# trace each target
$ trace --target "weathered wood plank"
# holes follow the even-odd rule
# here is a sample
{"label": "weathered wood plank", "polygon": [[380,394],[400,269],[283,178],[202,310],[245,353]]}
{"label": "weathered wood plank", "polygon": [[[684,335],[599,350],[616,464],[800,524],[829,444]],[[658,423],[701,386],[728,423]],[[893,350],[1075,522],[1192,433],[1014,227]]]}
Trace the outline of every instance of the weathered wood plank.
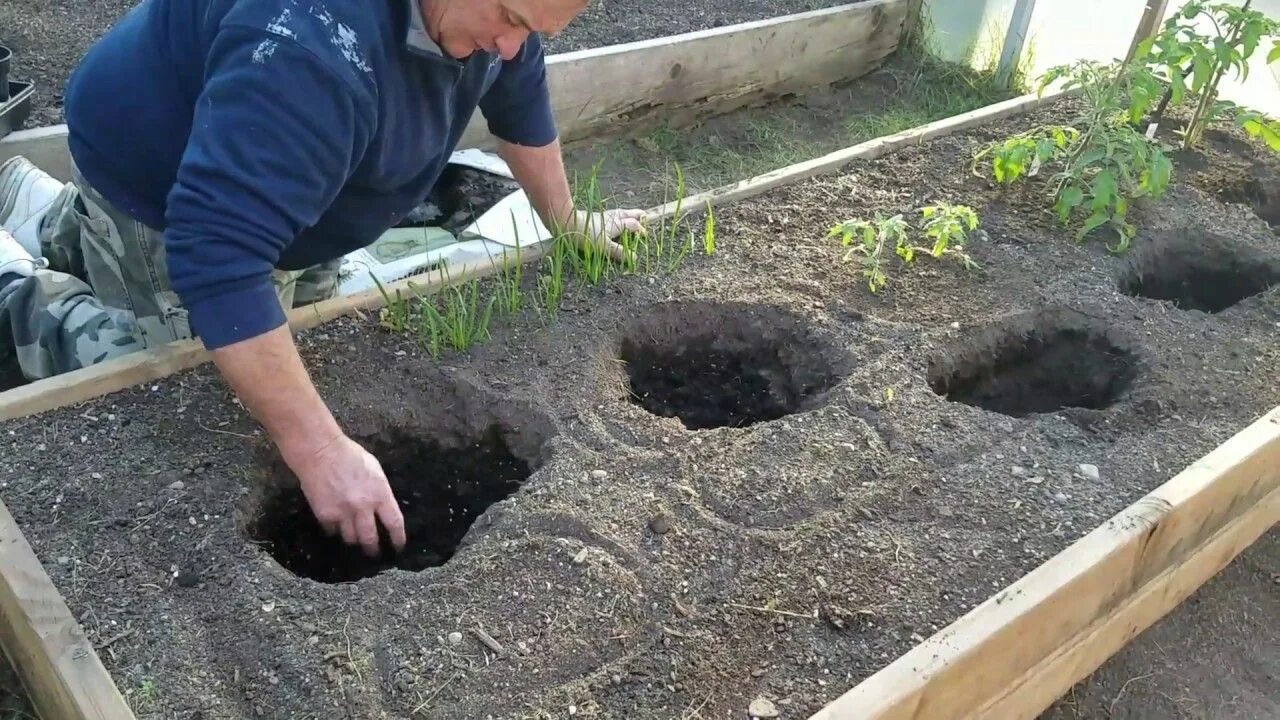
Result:
{"label": "weathered wood plank", "polygon": [[5,506],[0,502],[0,643],[27,690],[38,713],[46,720],[130,720],[134,717],[96,653]]}
{"label": "weathered wood plank", "polygon": [[1276,408],[1094,531],[837,699],[810,720],[949,720],[961,718],[1033,718],[1136,635],[1169,611],[1280,519],[1280,408]]}
{"label": "weathered wood plank", "polygon": [[[911,0],[871,0],[826,9],[649,40],[548,56],[548,80],[561,140],[567,142],[606,133],[637,129],[661,120],[678,125],[805,89],[857,78],[871,71],[898,47]],[[70,178],[65,124],[17,132],[0,140],[0,161],[22,154],[61,180]],[[492,148],[494,142],[478,112],[465,131],[458,147]]]}

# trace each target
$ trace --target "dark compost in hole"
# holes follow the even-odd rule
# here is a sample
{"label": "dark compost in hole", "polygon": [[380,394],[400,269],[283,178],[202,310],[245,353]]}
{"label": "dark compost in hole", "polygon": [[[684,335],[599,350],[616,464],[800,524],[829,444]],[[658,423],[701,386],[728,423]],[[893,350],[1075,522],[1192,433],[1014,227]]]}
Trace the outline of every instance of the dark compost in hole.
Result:
{"label": "dark compost in hole", "polygon": [[1221,190],[1220,195],[1224,201],[1244,204],[1249,207],[1273,228],[1280,231],[1280,175],[1267,171],[1258,165],[1251,171],[1253,175]]}
{"label": "dark compost in hole", "polygon": [[1099,328],[1088,325],[1059,325],[1049,316],[1038,316],[1030,328],[988,328],[953,355],[933,360],[928,381],[934,392],[954,401],[1015,417],[1052,412],[1068,408],[1103,409],[1113,404],[1136,377],[1136,358]]}
{"label": "dark compost in hole", "polygon": [[459,447],[445,447],[432,440],[397,431],[366,439],[363,444],[382,464],[405,519],[408,544],[402,553],[393,555],[381,528],[383,554],[369,559],[356,547],[346,545],[340,536],[328,536],[316,520],[300,489],[293,482],[268,497],[251,533],[282,566],[297,575],[328,583],[362,580],[392,568],[416,571],[444,564],[451,557],[475,520],[491,505],[515,493],[533,469],[514,455],[499,425],[494,425],[470,444]]}
{"label": "dark compost in hole", "polygon": [[1143,248],[1136,256],[1120,283],[1120,290],[1128,295],[1171,302],[1180,309],[1216,313],[1221,312],[1252,296],[1280,283],[1280,258],[1269,258],[1215,235],[1185,235],[1168,242]]}
{"label": "dark compost in hole", "polygon": [[620,357],[627,367],[630,400],[656,415],[679,418],[689,430],[744,426],[774,420],[805,409],[806,403],[833,385],[839,378],[826,348],[807,332],[805,320],[777,309],[740,304],[667,303],[636,324],[621,342]]}

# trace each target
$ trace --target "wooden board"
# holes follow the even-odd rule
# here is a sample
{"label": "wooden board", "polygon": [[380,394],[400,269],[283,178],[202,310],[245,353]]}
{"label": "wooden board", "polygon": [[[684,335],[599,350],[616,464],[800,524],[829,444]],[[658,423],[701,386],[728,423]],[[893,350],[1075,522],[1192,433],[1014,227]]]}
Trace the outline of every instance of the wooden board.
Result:
{"label": "wooden board", "polygon": [[1139,45],[1145,40],[1158,32],[1165,16],[1168,0],[1147,0],[1141,17],[1126,56],[1126,60],[1131,60],[1135,54]]}
{"label": "wooden board", "polygon": [[813,716],[810,720],[949,720],[961,718],[1033,719],[1138,634],[1176,606],[1280,520],[1280,406],[1057,555],[860,684]]}
{"label": "wooden board", "polygon": [[46,720],[126,720],[134,718],[110,676],[5,506],[0,502],[0,643],[27,690],[37,712]]}
{"label": "wooden board", "polygon": [[[639,129],[662,120],[676,126],[801,90],[858,78],[874,69],[898,47],[911,0],[871,0],[836,7],[673,36],[549,56],[547,62],[548,81],[560,136],[565,143],[599,134]],[[70,180],[66,125],[15,132],[0,140],[0,162],[21,154],[59,179]],[[462,137],[459,148],[491,148],[494,143],[480,114],[475,115]]]}

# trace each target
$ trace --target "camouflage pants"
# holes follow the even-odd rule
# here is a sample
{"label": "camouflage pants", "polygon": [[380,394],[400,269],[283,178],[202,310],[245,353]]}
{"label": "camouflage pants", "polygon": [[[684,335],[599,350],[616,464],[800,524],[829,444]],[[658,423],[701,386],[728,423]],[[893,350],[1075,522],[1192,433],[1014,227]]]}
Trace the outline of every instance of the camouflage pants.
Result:
{"label": "camouflage pants", "polygon": [[[15,360],[26,380],[42,379],[141,350],[192,337],[187,315],[169,281],[162,234],[120,212],[84,182],[74,167],[74,182],[68,184],[46,216],[40,232],[42,250],[50,267],[0,287],[0,368],[11,367]],[[273,279],[282,304],[287,310],[331,297],[336,293],[340,259],[302,271],[275,271]]]}

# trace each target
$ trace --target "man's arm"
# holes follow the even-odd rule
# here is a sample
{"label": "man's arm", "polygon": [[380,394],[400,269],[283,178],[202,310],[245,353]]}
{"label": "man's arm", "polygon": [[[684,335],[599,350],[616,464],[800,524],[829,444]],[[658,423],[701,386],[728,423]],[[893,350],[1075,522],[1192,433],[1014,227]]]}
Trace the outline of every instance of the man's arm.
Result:
{"label": "man's arm", "polygon": [[372,554],[379,550],[377,519],[381,519],[397,549],[404,545],[403,519],[378,461],[344,434],[315,389],[299,357],[270,277],[281,250],[325,211],[363,152],[369,133],[368,100],[357,85],[290,39],[239,26],[222,30],[210,54],[207,81],[193,118],[192,131],[167,205],[165,243],[171,282],[189,315],[191,323],[229,385],[278,446],[321,525]]}

